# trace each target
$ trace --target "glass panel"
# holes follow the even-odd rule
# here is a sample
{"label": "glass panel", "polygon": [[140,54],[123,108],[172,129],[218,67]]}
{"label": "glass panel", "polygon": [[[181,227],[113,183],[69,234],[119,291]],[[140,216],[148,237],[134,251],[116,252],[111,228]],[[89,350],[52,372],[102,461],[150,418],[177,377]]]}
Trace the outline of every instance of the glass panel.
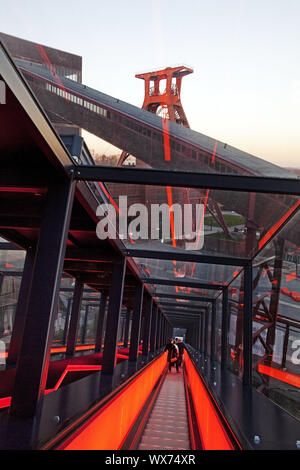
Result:
{"label": "glass panel", "polygon": [[242,257],[248,257],[265,244],[273,230],[285,220],[292,210],[299,206],[299,197],[289,195],[263,194],[245,192],[205,190],[190,188],[183,188],[107,183],[112,199],[116,213],[120,237],[128,248],[141,248],[157,250],[164,249],[168,246],[182,250],[194,250],[209,254]]}
{"label": "glass panel", "polygon": [[300,212],[286,224],[283,230],[255,257],[254,265],[253,318],[253,384],[270,398],[295,416],[300,418],[300,400],[299,396],[300,380],[300,255],[299,241]]}
{"label": "glass panel", "polygon": [[232,278],[235,272],[239,272],[240,268],[232,266],[215,265],[166,260],[158,260],[134,257],[133,259],[140,268],[142,273],[146,277],[176,280],[177,279],[205,282],[228,283]]}
{"label": "glass panel", "polygon": [[221,295],[217,298],[216,303],[216,357],[219,362],[221,361],[221,347],[222,327],[222,297]]}
{"label": "glass panel", "polygon": [[54,327],[54,333],[52,342],[53,346],[60,346],[65,344],[67,336],[68,324],[70,320],[70,316],[72,305],[72,300],[73,292],[65,291],[60,291],[59,297],[58,308],[58,312]]}
{"label": "glass panel", "polygon": [[151,284],[147,284],[147,287],[152,291],[153,295],[157,294],[184,295],[188,295],[192,297],[203,297],[205,296],[211,298],[217,297],[221,291],[213,290],[214,289],[195,288],[179,286],[175,286],[161,285],[159,284],[155,285]]}
{"label": "glass panel", "polygon": [[99,312],[99,302],[97,305],[96,301],[90,301],[89,304],[88,316],[87,320],[85,338],[85,344],[93,344],[95,341],[97,324]]}
{"label": "glass panel", "polygon": [[11,338],[14,322],[18,299],[24,264],[26,253],[24,250],[14,249],[14,245],[12,243],[8,243],[5,239],[0,238],[1,247],[0,250],[0,364],[5,364]]}
{"label": "glass panel", "polygon": [[229,330],[228,341],[229,345],[228,366],[230,370],[240,377],[242,377],[243,371],[243,320],[244,306],[243,277],[243,273],[242,273],[236,277],[229,287]]}

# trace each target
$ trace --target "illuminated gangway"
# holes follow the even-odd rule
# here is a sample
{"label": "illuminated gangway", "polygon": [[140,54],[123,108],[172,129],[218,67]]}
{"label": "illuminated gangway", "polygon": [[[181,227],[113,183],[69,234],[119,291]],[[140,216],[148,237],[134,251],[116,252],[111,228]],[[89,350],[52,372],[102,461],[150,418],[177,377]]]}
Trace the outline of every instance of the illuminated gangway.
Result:
{"label": "illuminated gangway", "polygon": [[[49,71],[23,64],[23,75],[2,43],[0,50],[0,80],[4,83],[5,103],[0,105],[0,197],[1,368],[0,373],[0,445],[1,449],[92,448],[118,449],[138,445],[159,399],[166,373],[165,345],[178,329],[184,330],[186,348],[184,372],[190,447],[198,449],[295,449],[299,444],[299,371],[297,343],[299,336],[299,180],[292,174],[260,160],[259,171],[253,171],[257,161],[246,154],[224,147],[214,152],[215,142],[201,136],[202,148],[193,131],[180,129],[173,123],[167,134],[159,118],[136,109],[125,118],[127,106],[109,97],[105,103],[100,94],[62,77],[64,89],[51,82]],[[204,207],[204,244],[200,247],[198,233],[196,250],[185,249],[184,240],[177,241],[175,237],[140,240],[119,237],[100,240],[96,233],[98,205],[109,201],[119,215],[117,198],[121,193],[145,205],[167,199],[169,210],[172,202],[201,201]],[[66,119],[67,125],[74,126],[70,116],[77,113],[79,127],[85,121],[100,134],[142,160],[147,153],[152,168],[108,167],[95,165],[81,135],[58,136],[47,113],[46,108]],[[164,139],[169,136],[171,163],[165,159]],[[70,92],[90,104],[76,103]],[[137,115],[144,119],[145,127],[135,122]],[[217,220],[222,230],[210,230]]]}

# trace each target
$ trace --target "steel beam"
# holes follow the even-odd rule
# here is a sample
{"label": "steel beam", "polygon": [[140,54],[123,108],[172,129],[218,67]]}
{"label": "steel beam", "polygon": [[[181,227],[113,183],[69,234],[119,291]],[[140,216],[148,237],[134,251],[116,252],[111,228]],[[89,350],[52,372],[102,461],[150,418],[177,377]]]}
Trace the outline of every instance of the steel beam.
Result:
{"label": "steel beam", "polygon": [[126,314],[125,325],[124,334],[123,347],[125,348],[129,347],[128,346],[129,331],[131,316],[131,311],[129,310],[127,310]]}
{"label": "steel beam", "polygon": [[66,312],[65,322],[64,326],[63,339],[63,344],[66,344],[68,330],[69,324],[70,314],[71,312],[72,298],[69,298],[68,300]]}
{"label": "steel beam", "polygon": [[229,323],[229,316],[228,293],[228,289],[224,289],[222,295],[222,314],[221,347],[221,365],[223,369],[226,367],[228,358],[228,345]]}
{"label": "steel beam", "polygon": [[[159,251],[149,249],[129,248],[126,249],[126,256],[135,258],[152,259],[166,260],[173,261],[179,261],[192,262],[204,264],[211,264],[233,266],[245,266],[249,263],[249,259],[247,258],[232,257],[215,255],[203,254],[195,252],[189,251],[181,251],[169,247],[168,252],[167,249]],[[147,283],[147,279],[143,282]]]}
{"label": "steel beam", "polygon": [[75,282],[74,293],[70,320],[67,338],[66,351],[66,355],[74,355],[75,350],[77,341],[77,337],[78,327],[80,315],[80,310],[82,299],[84,285],[81,279],[77,278]]}
{"label": "steel beam", "polygon": [[49,187],[45,207],[45,211],[42,219],[36,256],[32,277],[31,289],[29,293],[27,314],[16,371],[15,381],[10,410],[11,415],[26,417],[33,417],[44,393],[48,372],[50,352],[54,329],[54,324],[57,313],[57,307],[62,270],[74,196],[75,182],[58,178]]}
{"label": "steel beam", "polygon": [[211,343],[210,356],[212,361],[216,360],[215,359],[216,347],[216,301],[212,302],[211,324]]}
{"label": "steel beam", "polygon": [[153,303],[152,310],[151,328],[150,339],[150,352],[155,352],[156,348],[156,343],[157,325],[157,318],[158,312],[157,314],[158,309],[156,305],[154,304]]}
{"label": "steel beam", "polygon": [[107,320],[103,356],[102,374],[113,374],[114,369],[116,362],[116,354],[118,339],[118,335],[122,303],[126,265],[126,258],[122,258],[114,262],[113,267],[110,290],[109,291],[109,299]]}
{"label": "steel beam", "polygon": [[145,325],[143,339],[143,347],[142,352],[144,356],[147,356],[149,352],[150,334],[151,330],[152,314],[153,301],[152,297],[148,294],[146,298],[146,304],[145,321]]}
{"label": "steel beam", "polygon": [[95,165],[91,166],[81,165],[75,168],[75,177],[77,180],[110,182],[140,185],[168,186],[177,187],[207,189],[233,191],[263,193],[286,194],[300,195],[300,190],[299,179],[295,178],[264,177],[256,176],[236,175],[212,173],[206,173],[165,169],[112,167]]}
{"label": "steel beam", "polygon": [[219,284],[215,284],[200,282],[198,282],[194,280],[189,280],[185,278],[184,280],[175,280],[155,278],[143,278],[142,281],[148,284],[153,284],[170,286],[187,287],[195,288],[199,289],[218,290],[226,289],[227,285]]}
{"label": "steel beam", "polygon": [[83,344],[85,343],[86,333],[88,317],[89,309],[89,305],[87,304],[85,308],[84,320],[82,330],[81,339],[81,343]]}
{"label": "steel beam", "polygon": [[162,324],[162,313],[158,306],[157,315],[157,319],[158,323],[157,328],[157,349],[160,349],[162,346],[161,336]]}
{"label": "steel beam", "polygon": [[96,331],[95,346],[95,352],[100,352],[102,348],[103,329],[104,323],[105,314],[107,302],[107,296],[103,294],[101,294],[99,309],[98,319]]}
{"label": "steel beam", "polygon": [[130,341],[129,358],[130,361],[136,361],[138,357],[138,352],[140,340],[141,323],[142,315],[143,298],[144,292],[144,285],[140,283],[137,287],[134,302],[131,331]]}
{"label": "steel beam", "polygon": [[243,372],[243,384],[249,387],[252,383],[252,333],[253,335],[252,326],[252,295],[253,297],[252,288],[252,263],[250,263],[245,267],[244,274],[244,304],[243,327],[243,361],[244,365]]}
{"label": "steel beam", "polygon": [[208,308],[205,314],[205,320],[204,337],[204,351],[205,355],[208,355],[208,341],[209,323],[209,319],[210,313]]}
{"label": "steel beam", "polygon": [[184,311],[184,309],[196,310],[197,311],[202,309],[200,308],[204,308],[203,305],[196,305],[198,306],[188,304],[184,305],[181,305],[175,302],[167,302],[163,301],[158,304],[162,307],[166,306],[167,307],[172,307],[177,310],[177,309],[181,309],[179,310]]}
{"label": "steel beam", "polygon": [[215,298],[208,297],[204,296],[198,296],[194,294],[190,295],[178,294],[155,293],[153,295],[154,299],[155,298],[177,299],[195,301],[195,302],[199,301],[210,302],[214,302]]}

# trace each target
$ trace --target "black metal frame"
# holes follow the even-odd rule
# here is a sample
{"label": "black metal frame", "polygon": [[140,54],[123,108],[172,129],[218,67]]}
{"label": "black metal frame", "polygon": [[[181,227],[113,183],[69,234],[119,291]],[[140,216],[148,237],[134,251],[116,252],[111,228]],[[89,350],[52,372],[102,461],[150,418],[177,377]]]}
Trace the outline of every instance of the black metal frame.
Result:
{"label": "black metal frame", "polygon": [[[121,242],[112,242],[115,253],[106,255],[104,250],[98,251],[66,248],[75,193],[85,211],[91,215],[99,202],[85,182],[92,181],[118,182],[139,185],[169,186],[171,180],[173,187],[195,188],[232,191],[300,195],[299,179],[265,178],[253,176],[211,174],[169,170],[159,170],[136,168],[122,168],[95,166],[75,166],[70,156],[53,130],[44,112],[28,88],[24,80],[4,50],[6,77],[15,72],[20,85],[15,87],[16,97],[34,125],[34,138],[43,138],[40,147],[55,169],[57,177],[54,181],[43,177],[40,181],[28,172],[23,179],[10,173],[7,188],[11,191],[18,189],[20,193],[37,192],[41,195],[47,194],[45,211],[40,226],[36,218],[32,223],[32,229],[40,229],[37,246],[29,249],[28,240],[17,232],[11,240],[20,241],[20,246],[28,249],[11,345],[7,360],[11,365],[17,362],[15,383],[10,410],[10,416],[21,418],[37,416],[45,388],[50,357],[50,350],[58,301],[59,283],[61,279],[64,261],[66,268],[80,270],[80,261],[100,263],[109,260],[112,264],[112,274],[109,293],[108,313],[103,356],[103,375],[114,375],[116,360],[116,353],[124,287],[125,272],[128,267],[136,279],[129,286],[136,288],[131,331],[129,359],[137,363],[144,290],[147,297],[143,344],[143,354],[148,355],[149,345],[151,353],[161,348],[172,333],[171,321],[181,319],[198,328],[188,332],[197,349],[214,359],[215,352],[216,298],[196,296],[156,294],[149,293],[144,284],[177,286],[217,290],[222,293],[222,316],[221,367],[225,366],[228,354],[228,285],[206,283],[193,280],[167,280],[141,276],[130,257],[236,266],[243,268],[244,280],[243,345],[244,372],[243,385],[248,389],[252,381],[252,260],[245,258],[216,256],[189,251],[181,251],[164,246],[161,251],[128,247],[124,248]],[[77,278],[70,322],[68,331],[67,352],[73,354],[77,334],[78,318],[83,291],[83,282],[102,287],[101,282],[92,283],[93,274],[85,273],[79,278],[76,272]],[[194,308],[188,305],[181,308],[170,302],[152,302],[155,296],[161,299],[173,298],[203,301],[212,304],[208,309],[200,305]],[[105,292],[100,301],[95,350],[99,352],[101,348],[105,308],[107,297]],[[15,249],[11,243],[0,243],[0,249]],[[208,352],[208,334],[209,322],[211,322],[211,346]],[[5,236],[13,233],[7,228],[0,233]],[[21,275],[16,271],[10,271],[7,275]],[[5,183],[6,172],[1,178],[1,183]],[[20,188],[14,187],[21,179],[22,183]]]}
{"label": "black metal frame", "polygon": [[141,168],[98,166],[82,166],[75,168],[74,179],[81,181],[103,181],[107,182],[161,186],[170,186],[170,182],[173,187],[178,187],[208,189],[246,192],[300,195],[300,187],[298,179],[286,178],[266,177],[238,175],[211,173],[192,172],[188,171]]}

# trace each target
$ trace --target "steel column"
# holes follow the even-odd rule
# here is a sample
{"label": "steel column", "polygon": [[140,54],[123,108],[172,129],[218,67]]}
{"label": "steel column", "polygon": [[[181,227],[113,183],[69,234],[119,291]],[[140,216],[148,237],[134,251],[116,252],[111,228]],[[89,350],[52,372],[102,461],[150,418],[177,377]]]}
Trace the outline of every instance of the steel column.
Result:
{"label": "steel column", "polygon": [[142,351],[144,356],[147,356],[149,351],[150,334],[151,330],[152,311],[153,301],[152,297],[149,295],[147,295],[146,302],[145,323],[144,333],[143,340],[143,347]]}
{"label": "steel column", "polygon": [[107,301],[107,296],[102,294],[101,294],[98,319],[96,332],[95,347],[95,352],[100,352],[102,348],[102,344],[103,330],[105,314]]}
{"label": "steel column", "polygon": [[141,323],[142,313],[143,300],[144,290],[144,284],[139,284],[136,291],[134,301],[134,305],[132,318],[131,333],[130,338],[129,361],[136,361],[138,357],[140,338]]}
{"label": "steel column", "polygon": [[205,321],[204,338],[204,351],[205,355],[208,355],[208,340],[209,322],[209,309],[206,309],[205,316]]}
{"label": "steel column", "polygon": [[16,371],[15,381],[10,410],[10,414],[26,417],[33,417],[44,392],[47,378],[50,356],[50,351],[54,329],[54,324],[57,314],[58,297],[66,246],[74,195],[75,183],[69,180],[63,180],[58,179],[49,186],[44,214],[42,219],[28,303],[28,307],[20,351]]}
{"label": "steel column", "polygon": [[74,293],[70,321],[67,338],[66,351],[66,355],[74,355],[75,350],[77,341],[77,337],[78,327],[80,315],[80,310],[82,298],[83,293],[84,285],[80,278],[77,278],[75,282]]}
{"label": "steel column", "polygon": [[157,321],[157,306],[153,304],[152,309],[151,331],[150,336],[150,352],[155,352],[156,348],[156,343]]}
{"label": "steel column", "polygon": [[229,321],[229,317],[228,294],[228,288],[223,290],[222,297],[222,316],[221,339],[221,364],[222,368],[225,368],[227,363],[228,357],[228,337]]}
{"label": "steel column", "polygon": [[281,367],[283,370],[286,366],[287,352],[288,348],[289,334],[289,330],[290,328],[288,324],[287,323],[285,333],[283,346],[282,359]]}
{"label": "steel column", "polygon": [[211,360],[213,361],[215,360],[216,346],[216,301],[213,301],[212,303],[212,307],[211,326],[211,348],[210,352]]}
{"label": "steel column", "polygon": [[243,327],[243,362],[244,366],[243,373],[243,385],[251,385],[252,381],[252,315],[252,263],[249,263],[244,270],[244,304]]}
{"label": "steel column", "polygon": [[129,329],[131,317],[131,311],[129,310],[127,310],[126,314],[125,327],[124,334],[124,338],[123,347],[126,348],[128,347]]}
{"label": "steel column", "polygon": [[158,307],[157,316],[157,323],[158,321],[157,328],[157,341],[156,348],[159,349],[162,347],[161,336],[161,330],[162,316],[161,312]]}
{"label": "steel column", "polygon": [[114,262],[112,274],[111,283],[109,294],[109,299],[107,321],[103,355],[102,374],[112,374],[116,363],[116,354],[118,338],[118,333],[121,313],[126,265],[126,257]]}
{"label": "steel column", "polygon": [[87,324],[89,309],[89,305],[86,305],[85,311],[84,320],[82,331],[81,338],[81,343],[84,344],[86,336],[86,332]]}
{"label": "steel column", "polygon": [[72,298],[69,298],[68,300],[66,313],[64,329],[63,336],[63,344],[66,344],[68,330],[69,324],[70,314],[71,312]]}

